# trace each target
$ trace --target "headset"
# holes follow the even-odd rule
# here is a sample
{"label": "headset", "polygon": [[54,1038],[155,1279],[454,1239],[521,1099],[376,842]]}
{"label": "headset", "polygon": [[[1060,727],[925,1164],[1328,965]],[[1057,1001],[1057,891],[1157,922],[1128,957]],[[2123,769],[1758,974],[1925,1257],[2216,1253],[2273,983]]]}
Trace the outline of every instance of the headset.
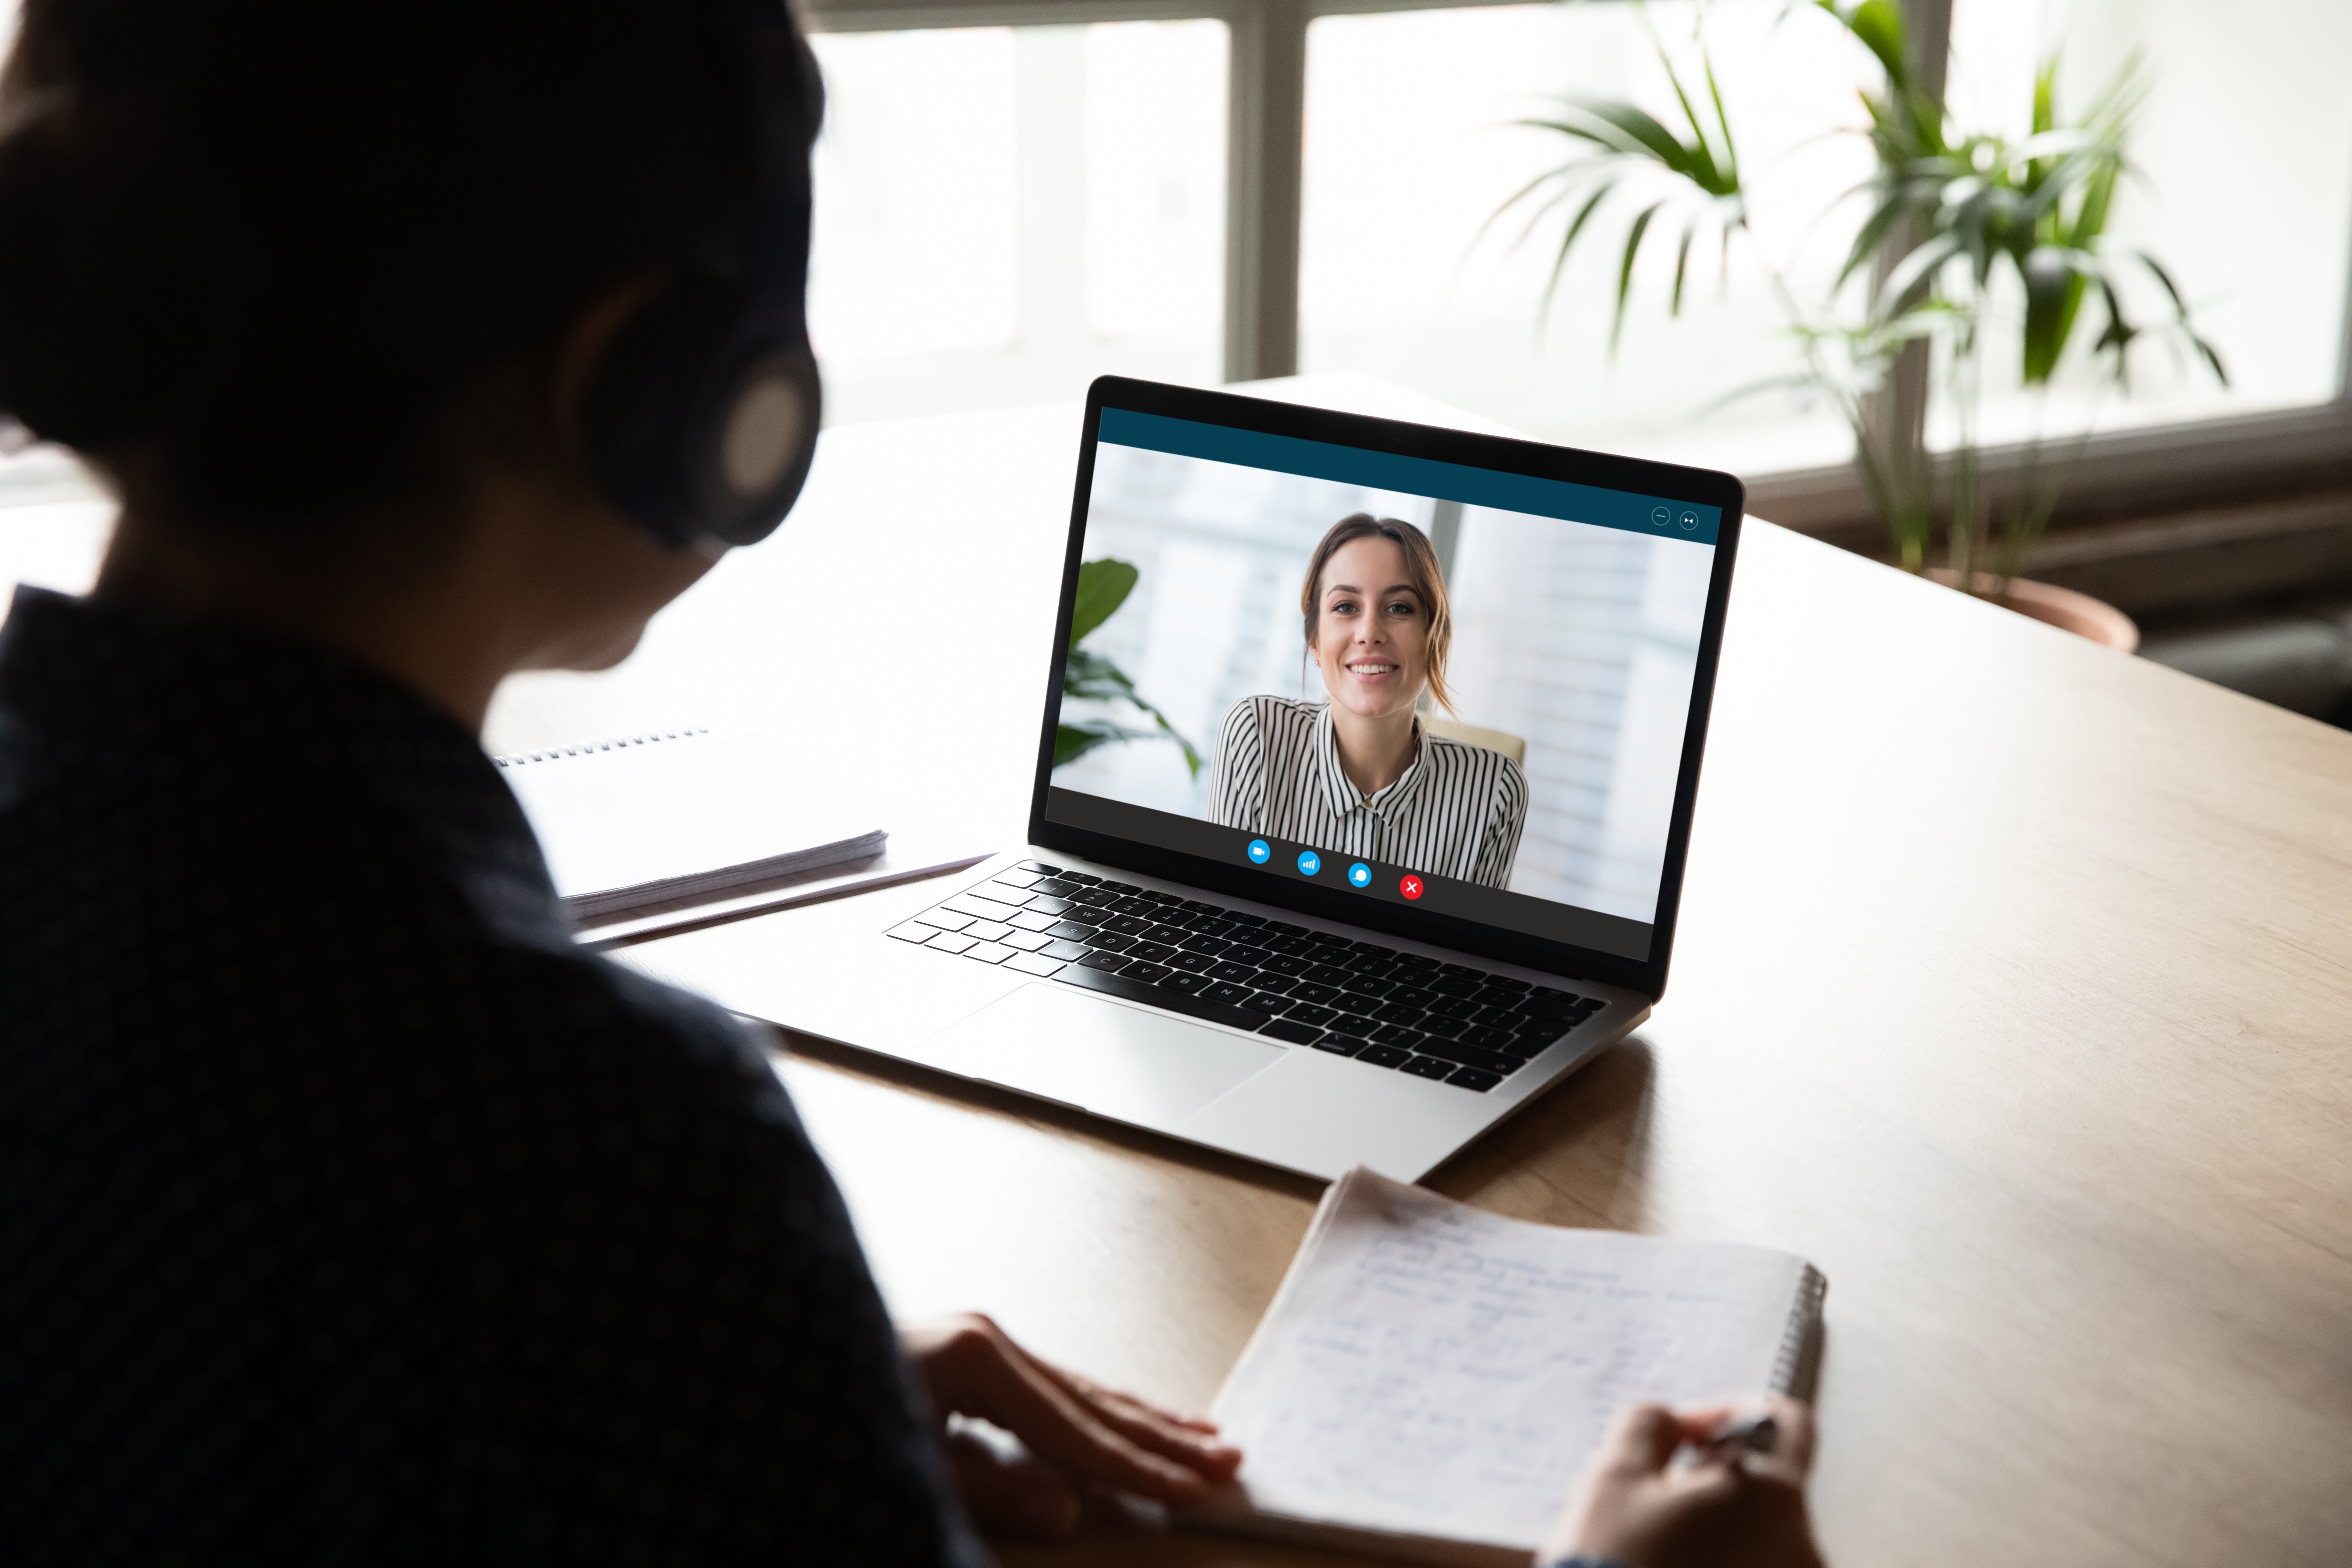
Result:
{"label": "headset", "polygon": [[806,112],[815,87],[814,69],[782,0],[724,0],[730,59],[740,74],[754,139],[752,199],[743,237],[695,261],[622,331],[582,407],[583,442],[596,481],[624,513],[673,548],[753,543],[775,531],[800,494],[813,458],[821,415],[821,387],[807,331],[805,304],[812,212]]}

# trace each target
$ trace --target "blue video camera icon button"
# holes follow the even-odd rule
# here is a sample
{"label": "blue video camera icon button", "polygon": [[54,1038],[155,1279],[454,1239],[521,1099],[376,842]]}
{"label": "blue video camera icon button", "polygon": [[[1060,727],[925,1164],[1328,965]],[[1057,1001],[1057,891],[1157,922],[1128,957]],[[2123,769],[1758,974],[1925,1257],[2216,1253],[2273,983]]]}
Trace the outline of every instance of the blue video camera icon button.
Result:
{"label": "blue video camera icon button", "polygon": [[1297,859],[1297,867],[1302,875],[1311,877],[1317,875],[1320,867],[1319,858],[1313,850],[1302,851]]}
{"label": "blue video camera icon button", "polygon": [[1360,862],[1349,866],[1348,879],[1352,885],[1360,889],[1368,886],[1371,877],[1370,869],[1368,865]]}
{"label": "blue video camera icon button", "polygon": [[1270,846],[1263,839],[1254,839],[1248,844],[1246,852],[1249,858],[1253,863],[1263,865],[1270,858],[1271,852]]}

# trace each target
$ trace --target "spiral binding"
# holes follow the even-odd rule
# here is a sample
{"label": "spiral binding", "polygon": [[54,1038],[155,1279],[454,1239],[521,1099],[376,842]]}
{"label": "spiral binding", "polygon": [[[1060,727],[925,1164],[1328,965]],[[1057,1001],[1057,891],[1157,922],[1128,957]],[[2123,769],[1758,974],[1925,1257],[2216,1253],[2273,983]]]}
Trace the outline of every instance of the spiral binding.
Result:
{"label": "spiral binding", "polygon": [[707,726],[626,737],[516,755],[494,755],[492,759],[499,767],[505,768],[558,760],[563,757],[607,752],[710,733]]}
{"label": "spiral binding", "polygon": [[1777,1393],[1799,1396],[1811,1351],[1817,1342],[1817,1332],[1828,1282],[1820,1271],[1808,1263],[1776,1356],[1769,1386]]}

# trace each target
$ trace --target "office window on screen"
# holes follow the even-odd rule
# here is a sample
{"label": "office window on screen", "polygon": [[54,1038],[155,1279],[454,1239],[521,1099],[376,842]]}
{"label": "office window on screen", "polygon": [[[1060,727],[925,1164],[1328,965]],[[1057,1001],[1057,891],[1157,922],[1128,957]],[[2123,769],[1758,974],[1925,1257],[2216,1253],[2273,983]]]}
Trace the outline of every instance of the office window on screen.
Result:
{"label": "office window on screen", "polygon": [[1111,372],[1200,384],[1217,381],[1222,361],[1228,31],[1222,22],[1202,20],[815,35],[814,43],[828,83],[828,119],[815,157],[816,205],[810,312],[834,423],[1080,396],[1093,375]]}

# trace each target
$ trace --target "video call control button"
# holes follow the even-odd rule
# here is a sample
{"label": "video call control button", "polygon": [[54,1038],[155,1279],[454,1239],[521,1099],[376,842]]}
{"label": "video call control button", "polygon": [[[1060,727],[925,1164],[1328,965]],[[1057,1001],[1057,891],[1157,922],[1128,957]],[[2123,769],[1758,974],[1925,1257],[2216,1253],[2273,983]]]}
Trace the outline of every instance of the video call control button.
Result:
{"label": "video call control button", "polygon": [[1400,880],[1399,890],[1402,897],[1409,900],[1416,900],[1422,897],[1424,888],[1422,879],[1416,876],[1408,874]]}
{"label": "video call control button", "polygon": [[1649,518],[1654,526],[1662,528],[1666,527],[1671,520],[1670,509],[1664,506],[1659,506],[1653,509]]}
{"label": "video call control button", "polygon": [[1319,856],[1312,850],[1300,852],[1297,862],[1298,869],[1302,875],[1312,877],[1318,873],[1320,867]]}
{"label": "video call control button", "polygon": [[1250,860],[1256,864],[1265,864],[1270,858],[1271,851],[1270,847],[1265,839],[1253,839],[1247,847],[1247,854]]}
{"label": "video call control button", "polygon": [[1368,865],[1359,862],[1350,866],[1348,872],[1348,879],[1354,886],[1360,889],[1368,886],[1371,879],[1371,871]]}
{"label": "video call control button", "polygon": [[1692,511],[1684,511],[1679,519],[1682,530],[1694,532],[1697,527],[1698,520],[1696,513]]}

